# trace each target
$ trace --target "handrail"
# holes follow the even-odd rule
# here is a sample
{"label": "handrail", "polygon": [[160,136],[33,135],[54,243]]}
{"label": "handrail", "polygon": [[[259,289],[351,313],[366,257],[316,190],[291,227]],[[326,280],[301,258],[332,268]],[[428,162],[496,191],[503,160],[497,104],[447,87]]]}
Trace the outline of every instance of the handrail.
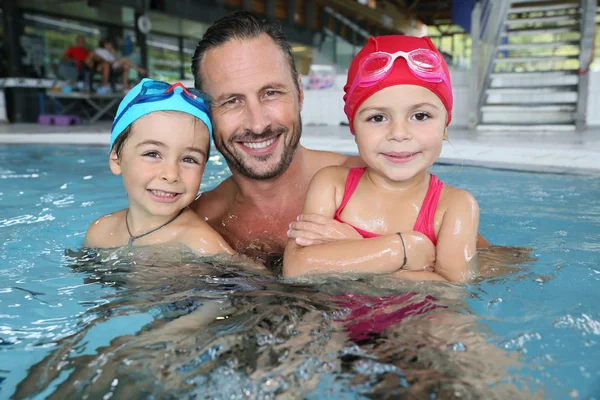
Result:
{"label": "handrail", "polygon": [[369,39],[372,35],[354,23],[344,16],[339,13],[335,11],[327,5],[324,9],[325,12],[331,15],[338,20],[362,36],[366,39]]}
{"label": "handrail", "polygon": [[489,76],[492,71],[498,46],[501,40],[501,34],[510,6],[510,0],[499,1],[489,0],[485,0],[477,4],[473,11],[472,18],[476,20],[474,25],[475,29],[472,32],[472,39],[473,47],[471,68],[477,69],[473,74],[475,95],[474,99],[477,99],[475,106],[475,123],[478,124],[481,120],[481,108],[485,99],[486,91],[489,81]]}

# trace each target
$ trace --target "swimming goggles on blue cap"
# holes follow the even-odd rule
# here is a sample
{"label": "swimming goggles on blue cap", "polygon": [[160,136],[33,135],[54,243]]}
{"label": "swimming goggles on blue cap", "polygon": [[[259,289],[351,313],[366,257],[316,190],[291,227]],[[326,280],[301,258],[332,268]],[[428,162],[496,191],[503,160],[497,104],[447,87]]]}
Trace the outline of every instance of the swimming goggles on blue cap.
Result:
{"label": "swimming goggles on blue cap", "polygon": [[146,78],[132,89],[121,102],[112,126],[110,147],[112,148],[119,135],[130,125],[136,120],[147,114],[157,111],[177,111],[187,113],[196,117],[203,121],[209,130],[209,134],[212,134],[212,125],[210,119],[210,113],[208,105],[208,99],[200,92],[192,88],[186,88],[183,84],[179,82],[172,84],[165,82],[152,80]]}

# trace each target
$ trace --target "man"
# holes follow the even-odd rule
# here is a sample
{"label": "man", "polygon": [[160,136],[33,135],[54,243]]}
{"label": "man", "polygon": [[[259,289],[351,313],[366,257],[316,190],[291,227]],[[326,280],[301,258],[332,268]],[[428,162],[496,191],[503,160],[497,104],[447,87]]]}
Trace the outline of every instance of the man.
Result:
{"label": "man", "polygon": [[[303,101],[303,92],[291,51],[278,22],[264,21],[247,12],[238,12],[213,23],[197,46],[192,62],[195,86],[210,95],[215,145],[227,161],[233,175],[213,190],[202,194],[191,206],[239,252],[264,261],[275,259],[283,253],[290,223],[295,220],[301,212],[309,183],[316,172],[324,167],[333,165],[362,166],[360,158],[328,152],[310,150],[299,145],[302,126],[300,113]],[[313,216],[307,216],[307,223],[320,226],[333,241],[356,235],[351,227],[328,218]],[[389,255],[392,248],[394,257],[385,261],[403,265],[404,247],[396,234],[383,241],[379,253]],[[418,242],[406,247],[407,256],[418,255],[423,245]]]}

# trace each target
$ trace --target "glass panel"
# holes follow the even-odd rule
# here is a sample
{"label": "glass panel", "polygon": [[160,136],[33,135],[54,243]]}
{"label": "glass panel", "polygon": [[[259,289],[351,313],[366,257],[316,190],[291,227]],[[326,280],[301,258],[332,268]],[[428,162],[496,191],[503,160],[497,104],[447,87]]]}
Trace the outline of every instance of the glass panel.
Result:
{"label": "glass panel", "polygon": [[55,18],[33,14],[24,14],[24,34],[21,39],[22,45],[27,54],[24,60],[24,76],[35,76],[55,79],[57,75],[59,65],[67,49],[74,45],[78,35],[83,35],[85,42],[85,47],[91,50],[96,48],[100,39],[105,32],[102,27],[87,23],[83,24],[73,20]]}
{"label": "glass panel", "polygon": [[331,31],[325,30],[325,36],[320,48],[320,52],[325,58],[325,59],[333,61],[334,59],[334,48],[335,50],[334,43],[334,35]]}
{"label": "glass panel", "polygon": [[173,82],[181,80],[181,69],[183,65],[180,56],[178,38],[153,34],[149,34],[147,39],[148,51],[148,61],[150,78],[158,80]]}
{"label": "glass panel", "polygon": [[348,69],[353,58],[354,54],[354,49],[352,45],[345,40],[338,36],[336,44],[336,63],[339,69],[340,70],[344,71]]}
{"label": "glass panel", "polygon": [[194,77],[192,73],[191,66],[191,60],[194,54],[195,50],[198,40],[190,39],[185,38],[183,42],[183,53],[184,61],[183,59],[184,67],[184,80],[194,80]]}

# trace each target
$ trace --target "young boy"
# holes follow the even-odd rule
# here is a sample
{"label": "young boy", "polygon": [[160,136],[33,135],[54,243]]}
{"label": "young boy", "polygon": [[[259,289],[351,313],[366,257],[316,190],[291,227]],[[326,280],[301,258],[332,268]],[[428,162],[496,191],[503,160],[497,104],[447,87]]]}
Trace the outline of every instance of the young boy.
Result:
{"label": "young boy", "polygon": [[193,211],[187,207],[197,195],[208,156],[212,131],[208,108],[198,91],[187,89],[180,83],[170,84],[145,78],[129,92],[121,102],[111,131],[110,169],[116,175],[122,175],[129,202],[128,208],[99,218],[90,225],[85,238],[84,247],[105,248],[162,244],[181,244],[202,255],[209,255],[234,252],[224,239]]}

